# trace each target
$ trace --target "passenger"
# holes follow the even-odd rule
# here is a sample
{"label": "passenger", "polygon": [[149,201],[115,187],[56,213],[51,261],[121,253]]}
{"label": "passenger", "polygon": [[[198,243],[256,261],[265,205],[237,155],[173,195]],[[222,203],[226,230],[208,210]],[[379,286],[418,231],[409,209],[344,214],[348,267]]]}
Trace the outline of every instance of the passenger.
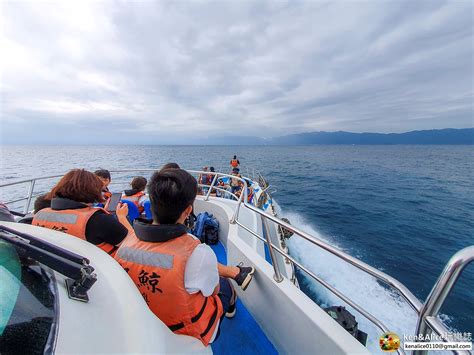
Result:
{"label": "passenger", "polygon": [[216,189],[216,197],[221,197],[228,198],[226,197],[225,197],[228,193],[222,190],[226,190],[228,189],[228,185],[226,185],[222,178],[219,178],[216,184],[219,189]]}
{"label": "passenger", "polygon": [[132,190],[125,190],[121,200],[127,200],[133,202],[136,206],[140,214],[144,211],[143,203],[148,200],[148,199],[144,192],[147,182],[147,178],[140,176],[133,178],[131,185]]}
{"label": "passenger", "polygon": [[224,315],[230,318],[236,314],[236,292],[227,278],[232,278],[245,290],[253,277],[254,267],[231,267],[218,264],[216,257],[211,248],[186,232],[186,227],[182,224],[191,213],[197,192],[197,180],[185,171],[180,169],[166,169],[154,173],[148,186],[153,222],[147,223],[138,219],[134,225],[136,234],[131,233],[121,245],[115,257],[135,283],[150,308],[173,332],[198,338],[206,346],[217,338],[220,321]]}
{"label": "passenger", "polygon": [[[207,176],[207,181],[210,186],[214,180],[215,174],[215,168],[211,166],[209,169],[209,173],[210,172]],[[215,189],[211,189],[211,195],[215,196],[216,191]],[[209,188],[210,190],[210,187]]]}
{"label": "passenger", "polygon": [[215,168],[211,166],[209,169],[209,173],[210,172],[207,176],[208,183],[211,184],[214,178],[215,174],[214,175],[215,171]]}
{"label": "passenger", "polygon": [[[251,204],[254,196],[254,190],[252,186],[252,181],[245,179],[245,180],[247,184],[247,202]],[[243,182],[239,182],[239,184],[241,188],[241,190],[237,191],[236,195],[239,196],[242,192],[245,186]]]}
{"label": "passenger", "polygon": [[37,197],[34,203],[34,209],[33,213],[35,214],[39,212],[41,210],[45,208],[51,207],[51,200],[49,200],[46,198],[47,194],[42,194]]}
{"label": "passenger", "polygon": [[116,218],[103,209],[91,207],[94,202],[103,202],[102,192],[103,184],[94,174],[83,169],[74,169],[67,173],[44,198],[51,201],[51,207],[41,209],[35,215],[31,224],[64,232],[72,235],[96,245],[113,256],[118,248],[118,246],[126,236],[128,232],[133,230],[127,219],[128,209],[127,204],[120,204],[116,211]]}
{"label": "passenger", "polygon": [[42,209],[50,207],[51,203],[51,201],[45,198],[47,194],[42,194],[37,197],[34,203],[34,208],[33,213],[29,213],[22,217],[18,220],[18,223],[27,224],[32,224],[33,219],[35,214]]}
{"label": "passenger", "polygon": [[2,203],[0,203],[0,221],[13,222],[15,222],[15,220],[14,216],[10,211],[6,205]]}
{"label": "passenger", "polygon": [[[205,174],[199,174],[198,179],[199,184],[204,185],[208,185],[210,184],[208,180],[208,178],[209,174],[204,173]],[[205,186],[198,188],[198,191],[201,190],[203,194],[207,194],[209,187]],[[202,168],[202,171],[204,172],[208,172],[208,167],[206,166]]]}
{"label": "passenger", "polygon": [[34,203],[34,209],[32,213],[31,212],[25,215],[18,220],[18,223],[27,224],[32,224],[33,219],[35,214],[42,209],[50,207],[51,203],[51,201],[45,198],[47,194],[42,194],[37,197]]}
{"label": "passenger", "polygon": [[180,167],[177,163],[171,162],[169,163],[164,164],[160,170],[169,169],[180,169]]}
{"label": "passenger", "polygon": [[[188,230],[190,230],[193,228],[194,224],[194,223],[197,218],[194,213],[195,212],[191,212],[190,216],[187,219],[184,224],[187,226]],[[165,164],[161,167],[160,171],[162,171],[166,169],[180,169],[180,167],[177,163],[173,162],[170,162]]]}
{"label": "passenger", "polygon": [[234,155],[232,160],[230,162],[231,168],[234,169],[239,167],[240,163],[240,161],[238,160],[236,155]]}
{"label": "passenger", "polygon": [[94,172],[95,175],[101,180],[103,184],[102,191],[104,201],[107,201],[112,195],[113,194],[109,191],[108,187],[111,181],[111,175],[109,171],[105,169],[99,169]]}
{"label": "passenger", "polygon": [[242,177],[241,176],[238,168],[233,168],[232,175],[236,177],[235,178],[231,178],[229,182],[229,184],[231,188],[231,193],[236,194],[241,188],[240,180],[238,178]]}

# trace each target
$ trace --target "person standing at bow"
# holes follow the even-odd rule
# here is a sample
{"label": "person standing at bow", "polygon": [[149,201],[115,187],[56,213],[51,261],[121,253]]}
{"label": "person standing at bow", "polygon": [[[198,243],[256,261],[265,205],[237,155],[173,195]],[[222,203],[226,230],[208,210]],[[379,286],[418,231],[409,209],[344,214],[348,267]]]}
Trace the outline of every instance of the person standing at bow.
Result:
{"label": "person standing at bow", "polygon": [[240,161],[238,160],[236,154],[235,156],[234,154],[233,159],[230,160],[230,165],[232,170],[236,168],[239,168],[240,164]]}

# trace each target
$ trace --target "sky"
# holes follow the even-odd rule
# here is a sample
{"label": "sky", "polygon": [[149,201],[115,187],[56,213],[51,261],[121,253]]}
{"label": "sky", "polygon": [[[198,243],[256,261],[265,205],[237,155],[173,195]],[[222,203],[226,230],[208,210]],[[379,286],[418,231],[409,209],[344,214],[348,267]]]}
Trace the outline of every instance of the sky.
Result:
{"label": "sky", "polygon": [[193,142],[197,137],[248,136],[271,137],[310,131],[393,132],[445,128],[465,128],[474,126],[473,87],[474,6],[472,1],[260,1],[57,1],[0,1],[0,101],[0,137],[5,144],[26,143],[88,144],[93,143],[161,144]]}

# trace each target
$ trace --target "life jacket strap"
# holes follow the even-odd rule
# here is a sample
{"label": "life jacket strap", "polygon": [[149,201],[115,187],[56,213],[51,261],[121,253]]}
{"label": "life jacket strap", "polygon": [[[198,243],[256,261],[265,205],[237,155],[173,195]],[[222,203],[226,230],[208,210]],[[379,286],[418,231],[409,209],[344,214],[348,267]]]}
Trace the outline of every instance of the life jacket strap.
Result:
{"label": "life jacket strap", "polygon": [[208,298],[206,297],[202,307],[198,314],[195,316],[191,318],[192,323],[194,323],[198,321],[201,317],[204,312],[205,308],[207,304]]}
{"label": "life jacket strap", "polygon": [[168,326],[169,329],[174,332],[179,330],[183,328],[184,328],[184,323],[182,322],[174,325]]}
{"label": "life jacket strap", "polygon": [[199,335],[201,336],[199,337],[204,338],[210,330],[214,324],[216,320],[218,312],[218,307],[216,307],[209,321],[208,325],[204,331],[204,332]]}
{"label": "life jacket strap", "polygon": [[119,246],[110,244],[114,247],[109,251],[107,253],[110,255],[112,255],[118,250]]}
{"label": "life jacket strap", "polygon": [[[217,316],[218,308],[216,307],[205,330],[200,336],[203,337],[208,333],[215,321]],[[208,297],[206,297],[202,307],[201,308],[199,312],[195,316],[191,318],[191,323],[196,323],[202,316],[207,305],[208,301]],[[185,324],[182,322],[176,324],[168,326],[169,329],[174,332],[184,328]]]}

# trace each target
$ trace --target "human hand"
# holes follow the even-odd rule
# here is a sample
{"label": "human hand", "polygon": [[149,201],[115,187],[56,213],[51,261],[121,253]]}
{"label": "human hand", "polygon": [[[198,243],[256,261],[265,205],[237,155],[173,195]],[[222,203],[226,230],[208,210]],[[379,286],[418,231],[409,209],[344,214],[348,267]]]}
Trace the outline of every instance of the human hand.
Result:
{"label": "human hand", "polygon": [[128,214],[128,205],[125,203],[119,203],[116,210],[116,216],[119,218],[126,218]]}

